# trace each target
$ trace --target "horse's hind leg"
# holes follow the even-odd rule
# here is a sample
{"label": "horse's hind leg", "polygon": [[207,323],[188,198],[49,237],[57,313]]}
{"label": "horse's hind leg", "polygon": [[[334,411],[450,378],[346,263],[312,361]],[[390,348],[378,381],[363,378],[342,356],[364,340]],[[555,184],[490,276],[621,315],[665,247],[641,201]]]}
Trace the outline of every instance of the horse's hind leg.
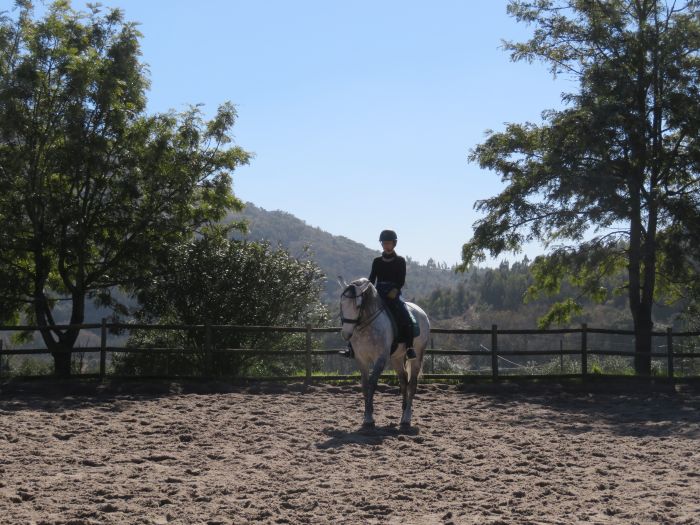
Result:
{"label": "horse's hind leg", "polygon": [[406,410],[408,399],[408,381],[409,377],[406,368],[406,362],[403,357],[399,358],[394,357],[392,360],[392,365],[396,373],[399,382],[401,398],[402,398],[402,425],[403,423],[403,414]]}
{"label": "horse's hind leg", "polygon": [[404,369],[400,370],[397,370],[397,374],[399,381],[400,391],[402,399],[402,411],[405,411],[407,404],[407,395],[408,377]]}
{"label": "horse's hind leg", "polygon": [[370,389],[369,371],[363,370],[361,372],[361,380],[364,403],[364,408],[363,427],[374,426],[373,411],[373,389]]}
{"label": "horse's hind leg", "polygon": [[417,381],[420,368],[420,362],[417,366],[412,366],[403,397],[404,398],[403,405],[403,412],[400,424],[403,427],[408,427],[411,425],[412,413],[412,404],[417,388]]}
{"label": "horse's hind leg", "polygon": [[377,362],[373,364],[371,371],[367,375],[366,371],[362,373],[362,380],[363,392],[365,400],[365,411],[363,423],[363,426],[374,426],[373,409],[373,400],[379,377],[385,366],[386,362],[386,358],[380,358]]}

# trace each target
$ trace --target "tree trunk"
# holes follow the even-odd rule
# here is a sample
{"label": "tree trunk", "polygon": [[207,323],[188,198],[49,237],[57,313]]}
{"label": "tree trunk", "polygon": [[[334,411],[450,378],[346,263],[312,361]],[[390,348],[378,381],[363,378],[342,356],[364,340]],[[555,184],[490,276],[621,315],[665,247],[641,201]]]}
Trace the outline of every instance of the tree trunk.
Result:
{"label": "tree trunk", "polygon": [[636,375],[643,376],[651,376],[651,357],[653,324],[651,314],[651,306],[641,304],[633,314],[634,319],[635,341],[635,352],[634,365]]}
{"label": "tree trunk", "polygon": [[66,378],[71,376],[71,367],[72,355],[71,348],[67,348],[63,349],[57,349],[57,351],[52,353],[54,360],[54,375],[61,378]]}
{"label": "tree trunk", "polygon": [[640,184],[641,176],[633,177],[630,182],[630,201],[631,207],[630,240],[628,255],[628,268],[629,286],[628,291],[629,305],[633,320],[635,335],[635,351],[634,366],[636,375],[650,375],[651,325],[651,305],[644,300],[645,296],[642,290],[642,229],[640,195]]}
{"label": "tree trunk", "polygon": [[[54,360],[54,374],[58,377],[66,378],[71,376],[71,368],[72,352],[80,331],[79,327],[60,330],[55,328],[56,324],[45,296],[42,291],[36,295],[36,312],[38,324],[42,327],[40,332],[44,341]],[[73,291],[72,298],[73,303],[70,324],[75,325],[83,324],[84,318],[84,294],[81,290]]]}

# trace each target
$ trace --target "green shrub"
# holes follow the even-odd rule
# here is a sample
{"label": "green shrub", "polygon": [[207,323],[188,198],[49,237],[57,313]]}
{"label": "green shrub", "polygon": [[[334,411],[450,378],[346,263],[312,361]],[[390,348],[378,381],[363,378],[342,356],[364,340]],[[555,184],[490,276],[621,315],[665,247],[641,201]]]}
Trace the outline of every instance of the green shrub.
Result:
{"label": "green shrub", "polygon": [[[324,277],[314,262],[294,259],[283,249],[272,249],[266,244],[228,240],[220,236],[206,236],[176,248],[169,261],[168,271],[144,288],[138,295],[141,306],[137,316],[139,322],[192,325],[280,326],[322,325],[327,322],[327,312],[318,299]],[[305,367],[305,356],[283,356],[284,350],[303,350],[305,346],[305,333],[266,332],[212,328],[209,343],[214,352],[207,356],[207,338],[204,328],[193,328],[186,330],[133,330],[126,345],[131,348],[167,348],[182,349],[177,353],[128,353],[115,356],[115,372],[121,374],[194,376],[211,375],[234,376],[290,375]],[[261,349],[281,352],[279,357],[269,354],[257,356],[231,352],[216,352],[217,349]]]}

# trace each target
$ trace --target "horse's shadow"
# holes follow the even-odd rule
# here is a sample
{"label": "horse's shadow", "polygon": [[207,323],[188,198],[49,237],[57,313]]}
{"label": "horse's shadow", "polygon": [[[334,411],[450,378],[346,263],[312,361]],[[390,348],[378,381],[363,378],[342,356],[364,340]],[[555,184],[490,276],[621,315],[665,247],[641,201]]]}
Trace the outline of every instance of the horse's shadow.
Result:
{"label": "horse's shadow", "polygon": [[400,436],[416,436],[420,433],[418,427],[405,427],[394,424],[390,424],[382,427],[374,426],[363,426],[355,430],[351,430],[327,428],[322,431],[329,437],[329,439],[315,446],[320,449],[331,449],[340,448],[347,445],[375,446],[381,444],[388,439],[400,439]]}

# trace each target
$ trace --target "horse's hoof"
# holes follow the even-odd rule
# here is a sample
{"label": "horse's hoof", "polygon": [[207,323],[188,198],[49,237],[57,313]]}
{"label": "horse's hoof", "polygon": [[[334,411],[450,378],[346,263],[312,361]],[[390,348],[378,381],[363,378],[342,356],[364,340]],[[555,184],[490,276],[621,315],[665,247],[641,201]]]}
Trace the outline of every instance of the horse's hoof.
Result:
{"label": "horse's hoof", "polygon": [[375,422],[363,422],[362,425],[362,429],[366,429],[364,430],[370,429],[374,429],[375,427]]}

